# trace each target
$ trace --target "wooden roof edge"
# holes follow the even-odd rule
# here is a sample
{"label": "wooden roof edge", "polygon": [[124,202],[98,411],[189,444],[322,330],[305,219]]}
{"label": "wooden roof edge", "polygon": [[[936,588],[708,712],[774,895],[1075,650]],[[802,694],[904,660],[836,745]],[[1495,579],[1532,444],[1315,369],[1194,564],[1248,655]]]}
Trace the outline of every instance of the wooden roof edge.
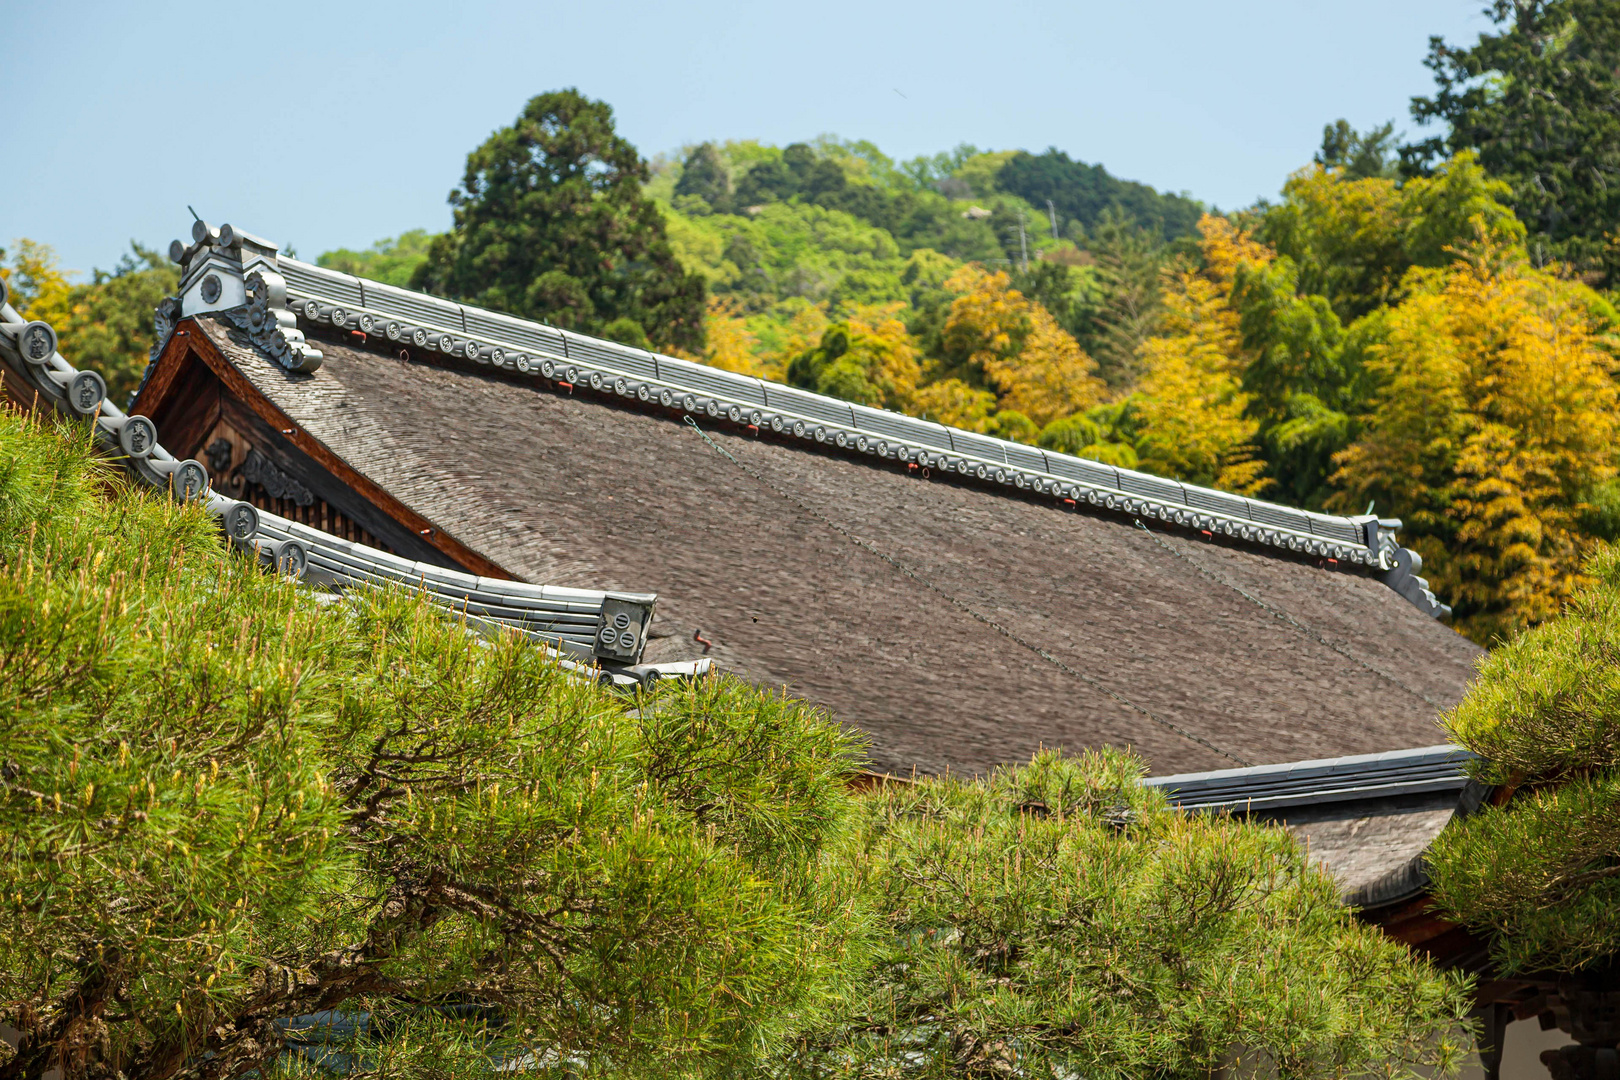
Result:
{"label": "wooden roof edge", "polygon": [[194,356],[242,403],[295,447],[394,520],[403,529],[418,536],[467,572],[481,577],[517,580],[517,576],[415,510],[365,474],[360,472],[271,401],[226,357],[192,316],[180,319],[146,377],[130,411],[150,417],[162,411],[174,395],[188,356]]}

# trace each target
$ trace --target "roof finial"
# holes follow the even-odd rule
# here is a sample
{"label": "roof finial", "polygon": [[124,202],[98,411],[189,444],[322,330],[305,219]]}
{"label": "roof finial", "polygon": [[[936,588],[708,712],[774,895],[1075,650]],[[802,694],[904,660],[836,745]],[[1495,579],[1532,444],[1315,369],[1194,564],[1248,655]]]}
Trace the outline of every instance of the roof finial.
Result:
{"label": "roof finial", "polygon": [[189,203],[187,206],[188,211],[192,213],[193,216],[196,221],[200,221],[202,220],[192,206]]}

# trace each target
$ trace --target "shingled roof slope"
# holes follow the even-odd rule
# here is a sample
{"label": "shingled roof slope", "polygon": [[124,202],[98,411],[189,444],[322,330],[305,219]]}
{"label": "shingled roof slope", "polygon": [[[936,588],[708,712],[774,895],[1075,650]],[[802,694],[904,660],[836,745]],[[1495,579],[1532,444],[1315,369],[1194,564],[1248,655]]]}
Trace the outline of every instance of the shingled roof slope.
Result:
{"label": "shingled roof slope", "polygon": [[197,322],[227,360],[311,436],[447,532],[519,577],[546,584],[657,588],[661,604],[649,661],[698,656],[700,631],[723,667],[761,683],[786,685],[869,732],[878,769],[979,772],[1046,746],[1132,745],[1161,773],[1382,751],[1434,743],[1436,712],[1460,698],[1480,651],[1372,577],[1321,569],[1306,560],[1196,541],[1154,522],[1152,534],[1120,517],[1059,512],[1046,502],[954,481],[917,479],[916,471],[705,425],[705,433],[622,402],[394,356],[384,342],[320,340],[324,363],[313,375],[287,371],[228,322],[204,314]]}

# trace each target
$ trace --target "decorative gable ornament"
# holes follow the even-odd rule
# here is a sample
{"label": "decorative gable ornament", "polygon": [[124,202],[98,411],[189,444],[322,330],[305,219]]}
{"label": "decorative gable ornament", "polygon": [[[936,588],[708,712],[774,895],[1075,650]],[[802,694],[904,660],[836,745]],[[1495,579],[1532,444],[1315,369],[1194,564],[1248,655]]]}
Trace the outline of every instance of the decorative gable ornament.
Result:
{"label": "decorative gable ornament", "polygon": [[276,244],[226,225],[215,229],[199,219],[192,227],[193,242],[188,246],[177,239],[170,244],[169,256],[183,267],[179,296],[160,305],[155,318],[160,343],[153,350],[157,357],[180,319],[207,312],[219,313],[246,332],[256,345],[289,371],[308,373],[318,369],[324,356],[307,341],[287,303],[287,283],[278,271],[279,249]]}

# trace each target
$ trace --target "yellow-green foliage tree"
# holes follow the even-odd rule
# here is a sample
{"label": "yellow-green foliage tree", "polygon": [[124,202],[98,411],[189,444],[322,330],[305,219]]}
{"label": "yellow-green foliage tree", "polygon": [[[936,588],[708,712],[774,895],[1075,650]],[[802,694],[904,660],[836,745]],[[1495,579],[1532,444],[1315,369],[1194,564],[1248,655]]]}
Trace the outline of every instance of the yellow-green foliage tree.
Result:
{"label": "yellow-green foliage tree", "polygon": [[122,404],[136,388],[149,362],[153,338],[153,312],[159,302],[178,288],[178,270],[161,254],[134,244],[113,271],[96,270],[90,282],[72,286],[60,270],[52,248],[24,239],[18,242],[16,256],[0,269],[14,292],[13,303],[25,317],[50,322],[58,332],[61,350],[82,365],[98,370],[107,381],[110,400]]}
{"label": "yellow-green foliage tree", "polygon": [[1466,154],[1444,164],[1434,175],[1398,183],[1387,175],[1360,175],[1343,168],[1315,168],[1292,176],[1278,205],[1246,218],[1275,256],[1237,269],[1233,293],[1247,358],[1242,381],[1251,398],[1247,413],[1259,422],[1258,443],[1267,464],[1268,498],[1321,509],[1331,495],[1332,457],[1357,437],[1376,383],[1366,368],[1367,348],[1377,339],[1381,316],[1404,296],[1406,273],[1413,267],[1443,268],[1474,239],[1476,219],[1493,239],[1505,244],[1517,243],[1524,231],[1505,204],[1506,187],[1489,179]]}
{"label": "yellow-green foliage tree", "polygon": [[971,431],[986,432],[993,422],[996,400],[994,393],[988,390],[976,388],[960,378],[946,378],[933,381],[919,388],[913,398],[915,416]]}
{"label": "yellow-green foliage tree", "polygon": [[1591,288],[1530,266],[1522,246],[1501,244],[1485,233],[1481,222],[1480,238],[1456,262],[1444,268],[1411,270],[1401,286],[1408,297],[1384,316],[1380,341],[1369,348],[1369,366],[1380,384],[1365,434],[1337,458],[1340,509],[1359,510],[1370,500],[1405,520],[1404,541],[1424,556],[1427,577],[1456,609],[1460,629],[1487,644],[1552,616],[1583,581],[1580,566],[1593,541],[1582,526],[1593,494],[1616,474],[1615,310]]}
{"label": "yellow-green foliage tree", "polygon": [[917,347],[896,315],[902,304],[857,305],[846,318],[825,328],[816,346],[799,353],[787,366],[786,375],[788,383],[847,400],[902,411],[910,407],[920,370]]}
{"label": "yellow-green foliage tree", "polygon": [[1029,431],[1084,410],[1102,400],[1103,384],[1095,375],[1096,365],[1042,306],[1011,287],[1008,275],[971,264],[953,273],[945,287],[956,294],[943,329],[941,374],[977,391],[990,391],[1000,412],[1017,413],[1029,423],[1023,426],[1010,416],[999,419],[1001,426]]}
{"label": "yellow-green foliage tree", "polygon": [[0,274],[7,282],[11,303],[25,317],[49,322],[58,327],[70,310],[72,288],[59,267],[55,252],[50,246],[24,238],[16,241],[16,253],[7,259],[5,249],[0,249]]}
{"label": "yellow-green foliage tree", "polygon": [[1264,462],[1257,459],[1253,442],[1259,424],[1245,413],[1250,399],[1241,386],[1245,362],[1238,313],[1232,304],[1233,280],[1242,270],[1269,264],[1274,254],[1223,219],[1206,215],[1200,223],[1204,268],[1166,274],[1162,331],[1144,343],[1138,354],[1142,379],[1130,406],[1137,427],[1134,448],[1143,470],[1243,493],[1252,493],[1263,486]]}
{"label": "yellow-green foliage tree", "polygon": [[1487,176],[1473,155],[1465,153],[1440,166],[1433,175],[1400,182],[1386,177],[1351,177],[1341,168],[1312,167],[1292,175],[1284,186],[1282,202],[1265,210],[1258,227],[1261,240],[1297,264],[1302,294],[1324,296],[1345,323],[1401,298],[1405,273],[1412,266],[1441,266],[1451,261],[1453,247],[1473,233],[1476,217],[1491,236],[1507,242],[1522,238],[1525,231],[1506,202],[1508,186]]}
{"label": "yellow-green foliage tree", "polygon": [[706,349],[703,355],[695,358],[720,369],[740,374],[758,376],[764,373],[764,364],[757,354],[758,338],[748,327],[746,320],[735,299],[711,295],[708,300],[705,322]]}

